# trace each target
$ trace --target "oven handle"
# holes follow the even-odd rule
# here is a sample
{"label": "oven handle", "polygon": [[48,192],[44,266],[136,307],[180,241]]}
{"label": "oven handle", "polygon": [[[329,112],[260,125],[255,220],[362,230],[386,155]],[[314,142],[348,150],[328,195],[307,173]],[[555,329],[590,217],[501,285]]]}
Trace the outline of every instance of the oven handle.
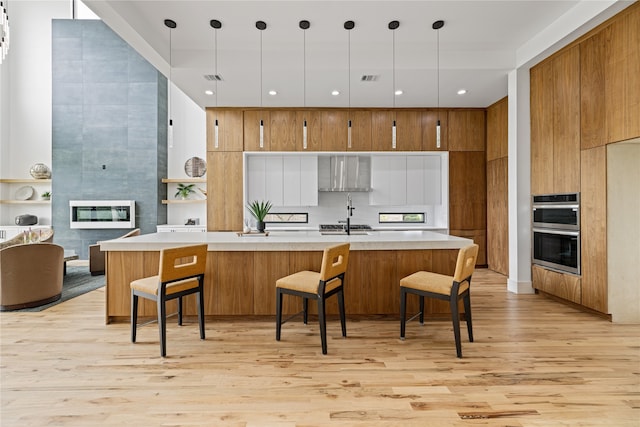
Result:
{"label": "oven handle", "polygon": [[580,233],[579,231],[557,230],[544,228],[534,228],[531,230],[535,233],[536,232],[549,234],[564,235],[573,236],[578,237]]}
{"label": "oven handle", "polygon": [[559,205],[539,204],[535,204],[534,203],[533,208],[534,212],[537,208],[552,209],[571,209],[575,211],[579,211],[579,205]]}

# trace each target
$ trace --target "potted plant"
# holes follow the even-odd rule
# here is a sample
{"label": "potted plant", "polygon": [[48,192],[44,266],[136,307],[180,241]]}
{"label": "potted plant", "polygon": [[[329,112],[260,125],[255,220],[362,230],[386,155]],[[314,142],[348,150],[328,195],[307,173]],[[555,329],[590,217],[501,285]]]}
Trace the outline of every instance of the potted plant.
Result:
{"label": "potted plant", "polygon": [[179,197],[178,196],[182,199],[187,199],[190,194],[195,192],[194,188],[196,184],[187,184],[179,183],[177,186],[177,191],[175,195],[175,197]]}
{"label": "potted plant", "polygon": [[263,201],[253,200],[247,207],[250,212],[257,222],[256,227],[259,233],[264,232],[265,228],[265,224],[264,220],[266,216],[269,212],[272,206],[271,202],[267,201]]}
{"label": "potted plant", "polygon": [[51,196],[51,192],[47,191],[46,191],[42,193],[42,199],[45,200],[50,200]]}

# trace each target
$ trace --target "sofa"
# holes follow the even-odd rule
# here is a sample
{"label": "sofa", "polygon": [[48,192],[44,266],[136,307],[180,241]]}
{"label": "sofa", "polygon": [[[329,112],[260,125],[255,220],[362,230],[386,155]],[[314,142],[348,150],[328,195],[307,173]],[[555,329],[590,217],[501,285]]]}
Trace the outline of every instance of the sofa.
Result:
{"label": "sofa", "polygon": [[[92,276],[101,275],[105,274],[106,254],[100,250],[99,242],[95,244],[89,245],[89,269]],[[118,238],[125,238],[140,235],[140,230],[141,229],[137,228],[130,231],[124,235]]]}
{"label": "sofa", "polygon": [[61,246],[51,243],[28,243],[26,244],[17,244],[0,249],[0,311],[6,311],[39,306],[58,300],[61,296],[63,280],[64,258],[64,251]]}

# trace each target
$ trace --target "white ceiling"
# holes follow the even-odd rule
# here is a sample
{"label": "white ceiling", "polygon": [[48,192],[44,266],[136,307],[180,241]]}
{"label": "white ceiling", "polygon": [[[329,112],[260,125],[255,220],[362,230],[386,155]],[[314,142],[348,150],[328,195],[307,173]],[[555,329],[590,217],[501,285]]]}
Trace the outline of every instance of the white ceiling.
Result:
{"label": "white ceiling", "polygon": [[[153,52],[144,56],[160,69],[169,71],[166,64],[171,63],[171,80],[201,107],[211,106],[404,107],[433,107],[438,105],[437,31],[432,29],[432,22],[442,19],[446,24],[439,32],[440,43],[439,102],[440,107],[486,107],[507,95],[507,73],[516,67],[517,50],[582,2],[569,0],[553,1],[536,0],[466,1],[323,1],[301,0],[279,1],[161,1],[85,0],[85,4],[140,52]],[[216,55],[218,73],[224,80],[216,84],[205,79],[204,74],[216,74]],[[167,17],[177,22],[177,28],[171,31],[162,23]],[[304,32],[297,24],[302,18],[310,21],[311,27]],[[375,82],[360,82],[362,74],[377,75]],[[216,31],[208,24],[211,19],[222,21],[222,28]],[[400,26],[395,32],[387,29],[390,20],[399,20]],[[355,28],[349,32],[342,27],[346,20],[355,21]],[[259,32],[254,23],[259,20],[266,21],[268,28]],[[462,97],[455,93],[463,87],[469,92]],[[394,88],[404,90],[401,96],[393,96]],[[205,96],[206,89],[212,89],[217,95]],[[335,88],[342,93],[338,96],[330,95]],[[277,96],[268,95],[268,90],[277,90]]]}

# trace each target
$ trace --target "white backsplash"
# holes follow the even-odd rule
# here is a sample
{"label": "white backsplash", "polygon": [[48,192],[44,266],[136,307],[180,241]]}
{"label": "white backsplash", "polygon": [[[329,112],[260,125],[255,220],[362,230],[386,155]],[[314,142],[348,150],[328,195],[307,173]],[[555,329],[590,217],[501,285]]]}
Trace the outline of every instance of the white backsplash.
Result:
{"label": "white backsplash", "polygon": [[[351,224],[367,224],[374,228],[387,227],[425,227],[448,228],[447,217],[443,215],[441,207],[427,206],[369,206],[369,192],[352,192],[351,196],[354,209]],[[314,206],[294,208],[275,208],[271,211],[275,213],[294,212],[308,213],[309,224],[284,224],[280,225],[270,223],[267,228],[271,229],[278,228],[317,228],[319,224],[335,224],[339,221],[345,221],[347,216],[347,193],[341,192],[319,192],[318,206]],[[379,224],[377,215],[381,212],[424,212],[426,216],[426,224]]]}

